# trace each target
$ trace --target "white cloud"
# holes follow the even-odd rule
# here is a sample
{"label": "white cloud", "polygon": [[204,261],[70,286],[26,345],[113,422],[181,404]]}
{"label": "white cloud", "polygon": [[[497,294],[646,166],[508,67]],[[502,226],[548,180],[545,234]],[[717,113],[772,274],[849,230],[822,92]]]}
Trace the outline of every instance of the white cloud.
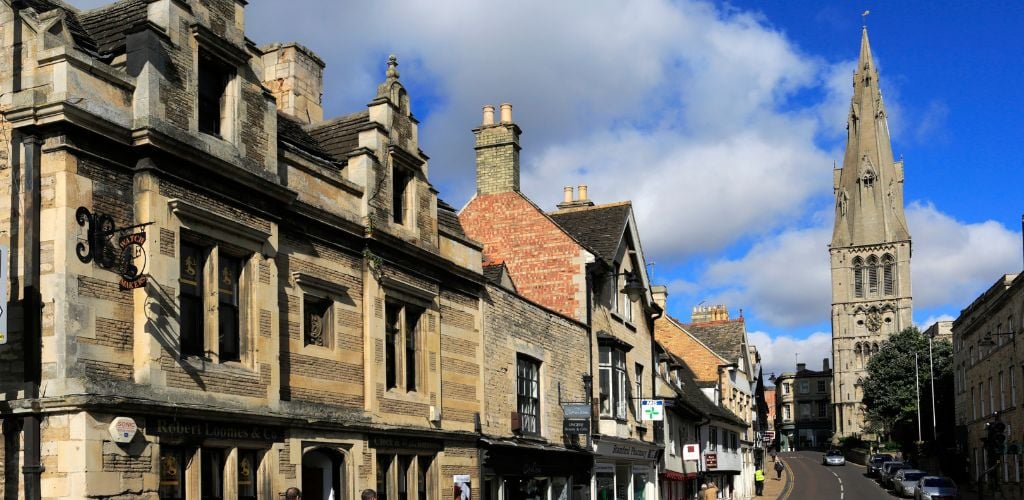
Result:
{"label": "white cloud", "polygon": [[936,209],[933,205],[914,202],[907,207],[907,218],[913,240],[913,258],[911,264],[914,303],[916,307],[927,308],[944,306],[953,308],[954,313],[965,307],[1002,275],[1019,271],[1021,264],[1021,235],[992,220],[976,223],[963,223]]}
{"label": "white cloud", "polygon": [[709,287],[723,289],[715,300],[751,310],[758,318],[779,326],[793,326],[827,321],[831,302],[830,268],[827,244],[831,236],[831,228],[819,227],[789,230],[753,245],[747,254],[736,260],[723,259],[711,264],[700,282]]}
{"label": "white cloud", "polygon": [[932,315],[927,317],[924,321],[919,322],[915,323],[919,330],[923,331],[939,321],[952,321],[956,319],[955,317],[949,314],[940,314],[938,315]]}
{"label": "white cloud", "polygon": [[748,339],[751,344],[757,347],[762,359],[763,372],[766,378],[772,373],[779,375],[784,372],[794,372],[796,368],[796,363],[805,363],[808,369],[820,371],[823,367],[823,359],[830,358],[829,367],[831,367],[831,334],[824,332],[816,332],[809,335],[805,338],[797,338],[792,336],[780,334],[772,334],[762,331],[748,332]]}

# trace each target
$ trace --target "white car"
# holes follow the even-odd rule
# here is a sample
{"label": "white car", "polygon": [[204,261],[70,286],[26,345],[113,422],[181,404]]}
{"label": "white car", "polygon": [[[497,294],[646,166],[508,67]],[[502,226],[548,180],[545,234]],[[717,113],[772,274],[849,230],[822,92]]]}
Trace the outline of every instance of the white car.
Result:
{"label": "white car", "polygon": [[843,453],[839,450],[830,450],[823,455],[822,464],[827,466],[836,465],[840,466],[845,465],[845,459]]}

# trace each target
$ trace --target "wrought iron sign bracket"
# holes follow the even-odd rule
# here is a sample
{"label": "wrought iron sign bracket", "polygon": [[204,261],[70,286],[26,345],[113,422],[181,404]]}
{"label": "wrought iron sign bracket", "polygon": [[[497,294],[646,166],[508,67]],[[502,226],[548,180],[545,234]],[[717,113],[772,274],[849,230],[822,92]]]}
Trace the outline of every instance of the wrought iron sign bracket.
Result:
{"label": "wrought iron sign bracket", "polygon": [[154,222],[144,223],[121,227],[117,227],[112,217],[107,214],[90,212],[86,207],[79,207],[76,211],[76,220],[79,226],[85,229],[85,239],[76,245],[76,255],[82,263],[95,262],[100,268],[112,270],[120,275],[119,286],[123,291],[143,287],[147,280],[144,274],[147,263],[146,253],[143,245],[146,240],[146,233],[142,230]]}

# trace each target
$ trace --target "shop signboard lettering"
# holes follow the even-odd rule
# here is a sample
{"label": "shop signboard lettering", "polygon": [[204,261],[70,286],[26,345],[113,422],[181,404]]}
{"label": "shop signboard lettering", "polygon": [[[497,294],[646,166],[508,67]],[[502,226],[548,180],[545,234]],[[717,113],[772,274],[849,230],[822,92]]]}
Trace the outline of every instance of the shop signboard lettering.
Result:
{"label": "shop signboard lettering", "polygon": [[590,420],[573,420],[567,419],[563,421],[563,434],[580,434],[584,435],[590,433]]}
{"label": "shop signboard lettering", "polygon": [[592,408],[589,404],[566,404],[562,406],[565,419],[580,420],[590,420]]}
{"label": "shop signboard lettering", "polygon": [[705,455],[705,461],[706,469],[710,470],[711,469],[717,469],[717,453],[709,453]]}
{"label": "shop signboard lettering", "polygon": [[441,442],[429,439],[400,436],[378,435],[371,435],[369,439],[369,444],[371,448],[391,449],[399,450],[406,449],[411,449],[429,451],[438,451],[442,449]]}
{"label": "shop signboard lettering", "polygon": [[622,458],[637,459],[653,459],[657,458],[658,450],[657,448],[642,446],[636,446],[629,444],[612,443],[608,442],[603,442],[598,445],[598,454]]}
{"label": "shop signboard lettering", "polygon": [[147,421],[147,429],[150,434],[173,437],[177,436],[199,438],[252,440],[267,441],[282,441],[284,434],[282,428],[251,424],[188,420],[178,419],[157,418]]}

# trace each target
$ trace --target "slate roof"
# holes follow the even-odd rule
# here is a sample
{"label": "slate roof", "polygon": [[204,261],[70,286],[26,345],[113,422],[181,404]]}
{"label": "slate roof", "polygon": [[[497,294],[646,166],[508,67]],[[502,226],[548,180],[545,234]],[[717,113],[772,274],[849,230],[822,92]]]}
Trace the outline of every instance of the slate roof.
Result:
{"label": "slate roof", "polygon": [[24,3],[30,8],[41,14],[57,9],[63,10],[65,14],[66,25],[76,45],[80,48],[92,54],[96,54],[97,50],[96,44],[80,21],[79,14],[73,9],[67,7],[60,2],[48,0],[25,0]]}
{"label": "slate roof", "polygon": [[743,317],[738,319],[686,324],[679,322],[689,333],[706,345],[712,350],[730,362],[735,362],[743,353],[745,326]]}
{"label": "slate roof", "polygon": [[353,151],[358,145],[358,133],[365,125],[369,124],[369,114],[368,110],[361,111],[329,120],[307,129],[309,134],[320,146],[334,157],[342,161],[346,159],[349,152]]}
{"label": "slate roof", "polygon": [[575,207],[546,214],[582,244],[596,253],[598,257],[609,263],[613,262],[624,233],[629,214],[632,209],[629,201],[589,207]]}
{"label": "slate roof", "polygon": [[[702,414],[712,416],[742,426],[747,426],[746,422],[727,408],[721,407],[710,400],[705,393],[701,390],[702,386],[695,381],[695,375],[687,363],[682,359],[674,355],[668,354],[679,366],[679,377],[681,388],[675,388],[677,393],[681,394],[681,399]],[[710,387],[714,387],[713,383]]]}
{"label": "slate roof", "polygon": [[126,30],[132,26],[147,19],[147,3],[143,0],[122,0],[109,5],[94,9],[78,15],[82,25],[94,41],[97,52],[104,55],[123,52],[125,48]]}
{"label": "slate roof", "polygon": [[309,154],[324,160],[333,162],[338,161],[315,140],[304,127],[304,125],[283,113],[277,112],[278,139],[302,150]]}
{"label": "slate roof", "polygon": [[467,238],[466,234],[457,215],[455,208],[439,198],[437,200],[437,215],[439,228],[443,228],[449,232],[462,238]]}
{"label": "slate roof", "polygon": [[483,265],[483,272],[484,276],[487,281],[497,285],[501,285],[501,277],[506,267],[504,263],[497,263],[499,264]]}

